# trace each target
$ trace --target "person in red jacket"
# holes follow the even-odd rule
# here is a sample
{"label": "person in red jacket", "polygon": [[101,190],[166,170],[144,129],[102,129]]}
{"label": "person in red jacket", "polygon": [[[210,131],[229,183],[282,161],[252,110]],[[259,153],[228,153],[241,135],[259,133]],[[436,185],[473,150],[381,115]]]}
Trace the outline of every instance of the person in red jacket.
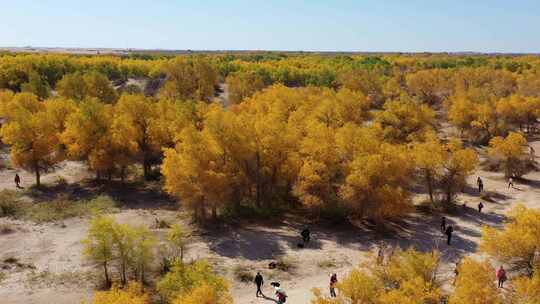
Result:
{"label": "person in red jacket", "polygon": [[503,285],[506,280],[507,280],[506,273],[506,272],[502,265],[501,265],[499,269],[498,269],[496,274],[498,281],[498,288],[503,288]]}

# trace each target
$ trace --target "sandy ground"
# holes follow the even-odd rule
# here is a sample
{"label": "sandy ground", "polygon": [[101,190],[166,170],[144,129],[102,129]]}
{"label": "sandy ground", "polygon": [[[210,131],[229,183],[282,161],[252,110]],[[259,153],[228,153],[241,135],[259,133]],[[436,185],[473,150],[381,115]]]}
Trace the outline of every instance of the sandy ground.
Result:
{"label": "sandy ground", "polygon": [[[453,278],[454,263],[465,255],[474,255],[477,249],[483,225],[500,226],[505,219],[505,215],[516,203],[522,203],[529,207],[540,208],[540,172],[527,174],[523,182],[516,182],[516,189],[509,189],[502,174],[480,170],[468,180],[471,187],[458,197],[460,202],[466,202],[469,208],[447,216],[448,222],[455,226],[454,244],[448,248],[439,229],[440,216],[416,213],[406,217],[396,224],[395,233],[388,235],[378,235],[373,232],[350,226],[331,227],[313,227],[313,240],[306,249],[299,249],[296,245],[299,241],[298,232],[304,224],[291,217],[284,220],[282,224],[248,225],[241,228],[228,227],[212,233],[196,232],[192,242],[189,246],[187,259],[207,258],[215,264],[219,272],[224,274],[233,282],[232,291],[236,303],[273,303],[273,294],[269,283],[274,280],[280,281],[289,296],[288,303],[301,304],[310,303],[312,287],[320,287],[326,292],[330,273],[337,273],[339,278],[344,276],[383,240],[388,245],[411,246],[426,250],[437,248],[441,251],[443,262],[439,276],[447,285]],[[17,257],[23,267],[12,266],[3,270],[8,277],[0,283],[0,303],[35,303],[58,304],[79,303],[80,299],[90,297],[93,285],[82,279],[50,279],[66,273],[76,273],[75,278],[94,269],[90,263],[82,258],[80,241],[86,234],[88,219],[71,219],[65,222],[65,228],[58,224],[46,224],[40,225],[0,218],[0,223],[10,223],[16,231],[9,234],[0,235],[0,263],[9,257]],[[181,221],[177,212],[160,208],[156,210],[150,207],[155,203],[153,196],[142,195],[140,200],[147,203],[128,205],[114,216],[121,222],[152,226],[156,217],[165,218],[172,222]],[[264,292],[272,298],[256,298],[254,285],[234,281],[233,269],[237,264],[255,272],[260,270],[265,277]],[[71,183],[75,183],[88,176],[82,163],[65,162],[59,171],[43,176],[44,183],[54,182],[60,175]],[[475,209],[480,199],[475,187],[478,174],[484,179],[485,190],[495,193],[494,202],[484,202],[485,210],[481,215]],[[285,257],[298,266],[291,273],[275,272],[267,269],[267,264],[279,257]],[[0,175],[0,189],[13,189],[13,170],[1,170]],[[22,171],[23,186],[33,183],[33,177]],[[43,272],[50,274],[43,280],[31,279]],[[533,142],[536,151],[540,151],[540,142]],[[425,194],[419,194],[415,200],[425,199]],[[26,264],[34,265],[35,269],[27,269]],[[165,231],[153,229],[162,236]]]}

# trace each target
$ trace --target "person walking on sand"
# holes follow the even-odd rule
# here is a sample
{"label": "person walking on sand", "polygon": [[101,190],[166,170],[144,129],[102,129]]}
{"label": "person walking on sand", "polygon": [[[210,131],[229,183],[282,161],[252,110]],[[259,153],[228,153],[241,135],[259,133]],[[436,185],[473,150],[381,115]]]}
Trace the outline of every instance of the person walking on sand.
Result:
{"label": "person walking on sand", "polygon": [[452,225],[448,225],[447,229],[446,227],[445,233],[447,236],[447,244],[450,245],[451,245],[451,240],[453,231],[453,227]]}
{"label": "person walking on sand", "polygon": [[305,227],[305,229],[301,231],[301,235],[305,246],[310,240],[310,235],[311,233],[309,227]]}
{"label": "person walking on sand", "polygon": [[275,287],[277,299],[278,299],[278,304],[282,304],[286,302],[287,296],[284,290],[280,287]]}
{"label": "person walking on sand", "polygon": [[482,202],[480,201],[478,205],[478,209],[479,213],[481,213],[483,208],[484,208],[484,206]]}
{"label": "person walking on sand", "polygon": [[14,182],[15,182],[17,188],[21,188],[20,185],[21,179],[20,181],[20,176],[16,173],[14,178]]}
{"label": "person walking on sand", "polygon": [[513,178],[511,177],[509,177],[508,182],[508,188],[514,188]]}
{"label": "person walking on sand", "polygon": [[383,264],[384,260],[384,248],[382,243],[380,243],[378,247],[377,256],[377,264],[379,265]]}
{"label": "person walking on sand", "polygon": [[453,285],[455,285],[459,274],[459,262],[457,262],[454,271],[455,276],[452,284]]}
{"label": "person walking on sand", "polygon": [[254,281],[257,287],[256,296],[257,298],[260,295],[264,297],[264,295],[261,290],[262,285],[264,284],[264,280],[260,272],[257,272],[257,274],[255,277]]}
{"label": "person walking on sand", "polygon": [[441,219],[441,232],[444,233],[445,233],[446,229],[446,218],[443,216]]}
{"label": "person walking on sand", "polygon": [[498,288],[504,288],[503,285],[506,280],[507,280],[506,273],[506,272],[502,265],[501,265],[499,269],[497,270],[496,275],[496,276],[498,280]]}
{"label": "person walking on sand", "polygon": [[478,188],[478,192],[481,193],[483,192],[483,182],[481,178],[479,176],[477,179]]}
{"label": "person walking on sand", "polygon": [[335,298],[336,297],[337,297],[335,290],[336,285],[338,281],[337,278],[337,273],[336,275],[335,273],[331,275],[330,280],[329,288],[330,290],[330,296]]}

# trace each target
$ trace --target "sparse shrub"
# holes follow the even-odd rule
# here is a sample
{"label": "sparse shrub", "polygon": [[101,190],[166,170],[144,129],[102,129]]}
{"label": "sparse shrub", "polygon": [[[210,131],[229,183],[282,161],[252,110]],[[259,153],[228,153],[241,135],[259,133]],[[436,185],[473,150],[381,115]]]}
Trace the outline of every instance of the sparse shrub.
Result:
{"label": "sparse shrub", "polygon": [[5,224],[0,224],[0,235],[3,234],[7,234],[15,232],[15,230],[10,224],[4,223]]}
{"label": "sparse shrub", "polygon": [[285,256],[280,258],[276,261],[276,268],[282,271],[287,272],[292,272],[297,269],[297,264],[298,262],[294,259],[290,257]]}
{"label": "sparse shrub", "polygon": [[155,228],[158,229],[166,229],[171,227],[172,226],[168,223],[169,222],[163,219],[160,219],[156,218],[155,223]]}
{"label": "sparse shrub", "polygon": [[253,273],[249,267],[245,265],[236,265],[233,270],[234,276],[238,281],[246,283],[249,283],[254,281],[254,277]]}
{"label": "sparse shrub", "polygon": [[51,222],[68,219],[69,218],[108,213],[116,211],[116,202],[107,196],[100,196],[90,200],[73,201],[66,198],[60,198],[56,199],[51,202],[44,202],[31,205],[25,212],[24,218],[37,222]]}
{"label": "sparse shrub", "polygon": [[56,182],[56,186],[64,188],[68,185],[68,181],[63,177],[59,176],[58,178],[57,176]]}
{"label": "sparse shrub", "polygon": [[326,259],[328,260],[323,260],[318,262],[318,267],[321,268],[333,268],[337,266],[336,261],[333,259]]}
{"label": "sparse shrub", "polygon": [[9,257],[5,259],[4,260],[3,262],[7,264],[16,264],[18,263],[18,259],[14,257]]}
{"label": "sparse shrub", "polygon": [[0,193],[0,217],[11,217],[16,218],[20,216],[24,212],[24,208],[28,205],[26,204],[19,199],[19,195],[17,192],[9,190],[2,190]]}

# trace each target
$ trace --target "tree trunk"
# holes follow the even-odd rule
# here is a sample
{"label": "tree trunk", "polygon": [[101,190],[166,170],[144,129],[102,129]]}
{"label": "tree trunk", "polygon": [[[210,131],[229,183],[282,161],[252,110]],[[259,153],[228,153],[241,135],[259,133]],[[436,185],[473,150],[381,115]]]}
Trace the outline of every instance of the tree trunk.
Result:
{"label": "tree trunk", "polygon": [[40,170],[38,165],[35,165],[35,173],[36,183],[37,187],[40,187],[41,186],[40,179]]}
{"label": "tree trunk", "polygon": [[429,195],[431,204],[433,205],[434,204],[433,191],[433,179],[430,172],[428,171],[426,174],[426,180],[428,188]]}
{"label": "tree trunk", "polygon": [[121,182],[124,183],[125,181],[125,172],[126,168],[127,167],[123,166],[122,165],[120,174],[121,180]]}
{"label": "tree trunk", "polygon": [[144,153],[143,158],[143,166],[144,178],[146,181],[150,180],[150,173],[151,169],[150,160],[147,154],[147,152],[142,152]]}
{"label": "tree trunk", "polygon": [[260,193],[261,189],[260,184],[260,156],[258,151],[256,154],[256,203],[257,207],[261,208],[260,197],[261,196]]}
{"label": "tree trunk", "polygon": [[125,262],[121,262],[121,282],[123,286],[125,286],[127,282],[126,273],[126,267]]}
{"label": "tree trunk", "polygon": [[105,277],[106,286],[107,290],[111,285],[111,284],[108,272],[107,263],[108,262],[103,262],[104,273]]}
{"label": "tree trunk", "polygon": [[212,218],[215,223],[217,220],[217,205],[218,204],[214,203],[212,205]]}
{"label": "tree trunk", "polygon": [[141,261],[140,270],[140,280],[141,288],[144,283],[145,271],[143,263]]}

